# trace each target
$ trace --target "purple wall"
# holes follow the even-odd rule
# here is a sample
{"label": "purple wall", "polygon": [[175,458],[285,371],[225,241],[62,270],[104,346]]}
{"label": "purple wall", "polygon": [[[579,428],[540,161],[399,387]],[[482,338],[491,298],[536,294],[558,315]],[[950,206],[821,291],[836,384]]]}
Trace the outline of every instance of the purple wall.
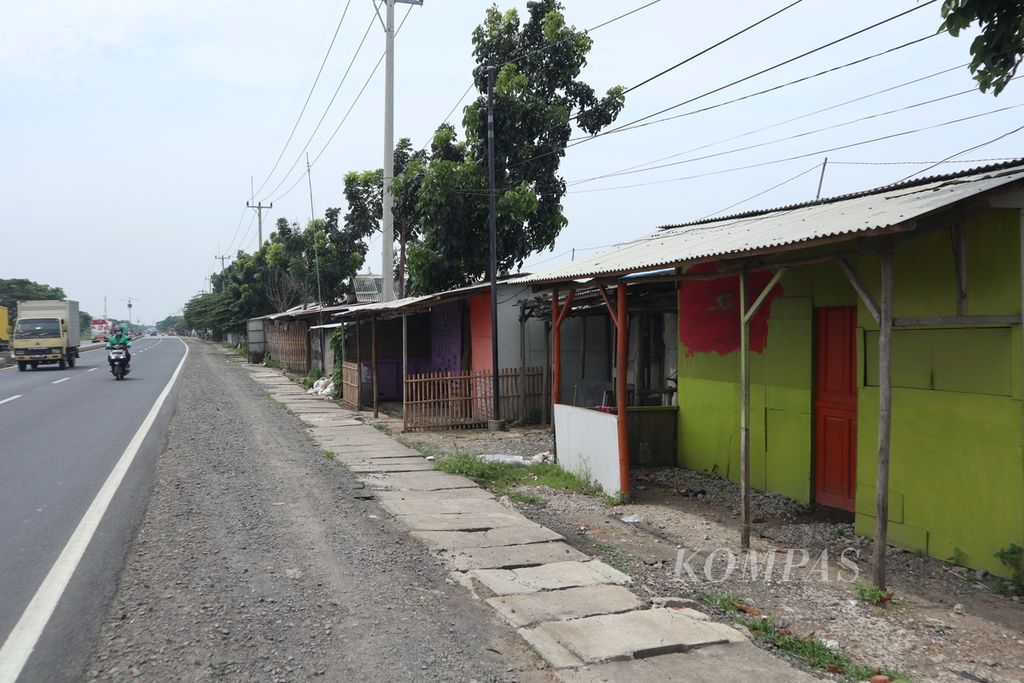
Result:
{"label": "purple wall", "polygon": [[433,307],[431,315],[431,344],[432,348],[431,371],[438,372],[457,372],[461,370],[462,329],[461,322],[461,308],[459,303],[449,303]]}

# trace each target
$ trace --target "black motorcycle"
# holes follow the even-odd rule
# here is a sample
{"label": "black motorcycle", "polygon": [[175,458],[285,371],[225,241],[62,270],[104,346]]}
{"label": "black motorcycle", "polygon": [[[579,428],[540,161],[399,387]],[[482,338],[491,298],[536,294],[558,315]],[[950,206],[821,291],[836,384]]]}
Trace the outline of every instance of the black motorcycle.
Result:
{"label": "black motorcycle", "polygon": [[108,350],[108,361],[112,373],[116,380],[122,380],[130,371],[128,361],[127,348],[123,345],[115,345]]}

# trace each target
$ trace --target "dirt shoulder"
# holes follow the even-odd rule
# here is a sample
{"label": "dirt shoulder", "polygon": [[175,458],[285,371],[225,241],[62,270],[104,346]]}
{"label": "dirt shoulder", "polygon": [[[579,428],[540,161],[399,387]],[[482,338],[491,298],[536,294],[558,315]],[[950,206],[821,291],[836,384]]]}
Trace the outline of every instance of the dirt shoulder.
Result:
{"label": "dirt shoulder", "polygon": [[421,680],[547,680],[534,657],[511,630],[496,622],[468,593],[446,580],[446,570],[420,546],[403,534],[346,470],[327,459],[309,440],[299,421],[258,389],[233,360],[211,345],[192,342],[166,450],[158,460],[155,486],[87,675],[90,680],[212,680],[290,681],[307,679],[384,681]]}

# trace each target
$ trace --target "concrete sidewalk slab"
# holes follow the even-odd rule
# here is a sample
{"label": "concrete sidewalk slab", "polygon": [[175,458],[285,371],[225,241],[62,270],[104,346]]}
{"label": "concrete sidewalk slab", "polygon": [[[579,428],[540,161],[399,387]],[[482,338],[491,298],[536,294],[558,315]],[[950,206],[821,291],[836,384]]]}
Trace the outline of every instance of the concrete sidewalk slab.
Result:
{"label": "concrete sidewalk slab", "polygon": [[381,491],[377,494],[379,499],[382,503],[401,502],[435,502],[439,501],[477,499],[496,501],[495,496],[484,489],[478,487],[473,489],[458,489],[456,499],[446,492],[427,491]]}
{"label": "concrete sidewalk slab", "polygon": [[[587,617],[569,621],[547,622],[526,631],[541,631],[548,646],[553,642],[586,664],[649,657],[677,652],[685,652],[704,646],[729,643],[746,643],[745,638],[736,630],[718,623],[699,620],[670,609],[648,609],[616,614]],[[560,659],[566,656],[556,646],[552,655]]]}
{"label": "concrete sidewalk slab", "polygon": [[632,581],[627,575],[598,560],[583,561],[569,561],[511,570],[495,569],[472,570],[462,575],[459,579],[467,586],[474,587],[478,584],[482,585],[496,596],[552,591],[573,587],[603,584],[625,584]]}
{"label": "concrete sidewalk slab", "polygon": [[640,659],[583,666],[577,669],[556,670],[555,677],[566,683],[633,683],[640,681],[653,681],[673,683],[748,683],[752,681],[785,681],[789,683],[812,683],[821,680],[805,672],[798,670],[770,655],[751,643],[737,643],[725,645],[710,645],[687,652]]}
{"label": "concrete sidewalk slab", "polygon": [[[443,492],[436,492],[432,496],[409,500],[400,500],[382,499],[382,506],[393,515],[460,514],[516,514],[519,519],[526,519],[499,503],[495,498],[465,497],[453,496]],[[424,461],[420,461],[429,466],[431,463]]]}
{"label": "concrete sidewalk slab", "polygon": [[429,514],[416,514],[397,517],[398,521],[411,530],[416,531],[485,531],[490,529],[522,526],[526,527],[539,526],[516,513],[507,510],[503,512],[481,513]]}
{"label": "concrete sidewalk slab", "polygon": [[418,490],[425,491],[476,487],[475,483],[466,478],[436,471],[425,472],[405,473],[370,475],[360,475],[356,478],[370,486],[394,490]]}
{"label": "concrete sidewalk slab", "polygon": [[466,548],[440,552],[454,571],[467,571],[475,569],[514,569],[564,561],[587,561],[588,556],[557,540],[556,542],[521,544],[480,548]]}
{"label": "concrete sidewalk slab", "polygon": [[485,600],[511,625],[517,628],[529,626],[542,622],[569,620],[591,616],[626,612],[641,609],[642,603],[632,592],[622,586],[602,584],[548,592],[496,597]]}
{"label": "concrete sidewalk slab", "polygon": [[380,462],[382,461],[360,463],[356,462],[352,462],[344,463],[346,467],[355,473],[386,473],[428,471],[433,469],[430,463],[423,462],[421,458],[419,462],[411,462],[404,458],[400,459],[396,458],[388,462]]}
{"label": "concrete sidewalk slab", "polygon": [[497,528],[482,532],[447,531],[411,531],[411,535],[435,551],[474,548],[484,548],[520,544],[529,544],[565,540],[561,535],[545,527],[529,527],[517,526],[513,527]]}

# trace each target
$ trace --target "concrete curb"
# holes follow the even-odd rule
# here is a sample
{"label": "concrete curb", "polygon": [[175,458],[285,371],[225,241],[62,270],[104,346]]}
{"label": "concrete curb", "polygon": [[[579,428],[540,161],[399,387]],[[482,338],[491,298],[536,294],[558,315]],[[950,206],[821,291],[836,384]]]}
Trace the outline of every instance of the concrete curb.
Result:
{"label": "concrete curb", "polygon": [[690,608],[660,607],[648,608],[626,587],[632,580],[621,572],[570,547],[559,534],[498,503],[492,495],[468,479],[421,466],[427,461],[418,453],[356,419],[357,413],[318,399],[313,400],[279,371],[238,361],[254,380],[304,422],[318,445],[351,470],[395,519],[450,567],[452,579],[466,587],[519,633],[563,681],[748,681],[753,672],[759,680],[813,681],[818,680],[761,651],[736,629],[710,620],[706,615]]}

